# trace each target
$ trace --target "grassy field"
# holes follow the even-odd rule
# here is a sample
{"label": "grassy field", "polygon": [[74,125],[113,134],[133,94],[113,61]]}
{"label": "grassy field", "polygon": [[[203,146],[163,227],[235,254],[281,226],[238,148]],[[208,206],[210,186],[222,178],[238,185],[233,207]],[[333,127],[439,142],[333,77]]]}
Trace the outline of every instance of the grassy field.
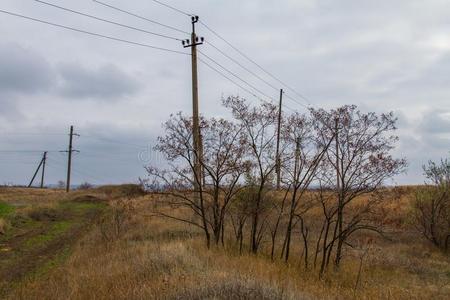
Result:
{"label": "grassy field", "polygon": [[0,231],[0,297],[4,297],[25,281],[34,279],[44,275],[70,255],[72,247],[80,237],[84,235],[86,231],[90,230],[90,225],[106,206],[102,201],[88,202],[90,198],[83,194],[71,195],[72,199],[60,191],[24,190],[19,189],[1,189],[0,194]]}
{"label": "grassy field", "polygon": [[372,237],[376,240],[362,263],[361,284],[355,290],[355,284],[360,263],[358,250],[348,252],[339,271],[331,271],[319,280],[317,272],[300,267],[301,253],[293,253],[289,265],[277,260],[273,262],[263,255],[255,256],[244,252],[241,256],[234,246],[206,249],[201,232],[196,228],[165,219],[153,217],[150,213],[155,204],[153,195],[142,195],[134,190],[109,187],[87,191],[78,191],[68,195],[58,191],[18,190],[8,189],[0,191],[0,217],[8,223],[6,233],[0,236],[0,276],[3,297],[11,299],[450,299],[450,258],[427,244],[408,224],[408,211],[411,194],[407,192],[398,200],[386,205],[386,213],[391,222],[390,240]]}

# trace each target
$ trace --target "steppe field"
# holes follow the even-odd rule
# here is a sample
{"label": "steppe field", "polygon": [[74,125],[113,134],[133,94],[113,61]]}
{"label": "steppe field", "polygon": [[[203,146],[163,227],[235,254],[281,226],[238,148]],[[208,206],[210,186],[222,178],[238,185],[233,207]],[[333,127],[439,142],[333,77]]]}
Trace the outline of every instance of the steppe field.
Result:
{"label": "steppe field", "polygon": [[[243,250],[235,243],[230,223],[224,242],[207,249],[202,232],[194,226],[163,217],[155,212],[166,212],[181,216],[191,213],[179,207],[166,205],[161,197],[143,192],[137,185],[109,186],[75,191],[67,194],[61,190],[8,188],[0,188],[0,299],[450,299],[450,257],[434,248],[420,236],[410,222],[410,205],[416,187],[404,187],[384,192],[397,194],[389,201],[384,201],[384,218],[388,221],[383,236],[372,233],[361,233],[354,239],[368,241],[363,248],[351,244],[346,250],[341,267],[337,270],[330,268],[320,279],[314,257],[310,254],[309,266],[305,268],[303,243],[297,226],[294,232],[292,252],[287,263],[280,256],[280,244],[275,249],[274,260],[270,256],[270,237],[264,236],[261,243],[262,249],[258,255],[250,254],[244,233]],[[316,235],[320,229],[311,226],[310,236]],[[312,216],[317,212],[312,208],[308,213]]]}

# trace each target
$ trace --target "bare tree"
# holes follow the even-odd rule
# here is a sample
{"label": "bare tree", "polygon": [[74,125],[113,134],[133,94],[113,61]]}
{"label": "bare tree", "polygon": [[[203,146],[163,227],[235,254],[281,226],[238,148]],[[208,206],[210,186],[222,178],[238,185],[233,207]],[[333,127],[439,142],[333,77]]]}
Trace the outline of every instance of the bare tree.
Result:
{"label": "bare tree", "polygon": [[275,250],[277,239],[278,233],[280,229],[283,218],[285,213],[285,209],[290,189],[290,185],[284,192],[284,195],[282,199],[281,203],[276,199],[273,203],[273,209],[276,213],[276,218],[271,222],[269,222],[269,226],[271,238],[271,258],[272,262],[274,260]]}
{"label": "bare tree", "polygon": [[223,119],[210,119],[203,130],[204,150],[201,161],[202,168],[205,170],[205,185],[204,192],[210,196],[211,202],[207,207],[208,221],[211,225],[214,236],[215,243],[218,244],[221,237],[223,238],[225,223],[225,215],[230,203],[235,197],[236,193],[240,190],[239,180],[245,171],[249,169],[249,164],[245,159],[245,147],[241,146],[245,143],[242,127]]}
{"label": "bare tree", "polygon": [[230,210],[228,212],[236,239],[236,244],[239,248],[239,253],[242,254],[243,248],[244,229],[247,222],[253,211],[252,206],[254,202],[254,198],[257,193],[255,190],[253,185],[244,185],[244,188],[240,189],[230,206]]}
{"label": "bare tree", "polygon": [[85,190],[92,189],[94,187],[92,183],[91,185],[89,182],[83,182],[85,183],[81,183],[78,187],[79,190]]}
{"label": "bare tree", "polygon": [[60,189],[64,189],[66,187],[66,183],[64,181],[60,180],[57,182],[57,188]]}
{"label": "bare tree", "polygon": [[[392,157],[391,152],[399,138],[391,133],[395,130],[396,119],[392,113],[379,115],[375,113],[361,113],[356,106],[344,106],[335,110],[328,111],[311,109],[311,113],[322,122],[316,122],[318,134],[324,145],[334,136],[334,143],[326,153],[327,160],[323,167],[322,178],[325,186],[330,187],[334,190],[336,199],[335,211],[328,212],[334,220],[334,226],[332,238],[325,248],[327,252],[327,265],[332,251],[335,248],[334,266],[339,267],[343,252],[343,247],[352,234],[361,230],[380,232],[379,226],[369,217],[376,206],[382,199],[374,193],[389,179],[405,170],[406,164],[405,159],[396,159]],[[355,199],[363,195],[369,195],[365,203],[353,206],[351,212],[348,208]]]}
{"label": "bare tree", "polygon": [[287,225],[283,247],[284,258],[286,262],[289,260],[292,231],[295,217],[299,217],[302,225],[302,229],[306,229],[305,222],[301,216],[309,207],[309,203],[302,200],[311,183],[315,177],[318,168],[333,139],[332,135],[324,145],[322,140],[317,140],[314,131],[314,122],[319,121],[297,113],[295,113],[287,118],[283,125],[283,140],[284,144],[283,157],[283,182],[289,185],[290,195],[290,201]]}
{"label": "bare tree", "polygon": [[[149,177],[141,182],[148,189],[154,193],[163,196],[163,202],[168,203],[173,207],[182,207],[190,209],[198,218],[188,218],[184,216],[179,216],[161,211],[154,212],[159,216],[165,217],[187,223],[202,229],[205,235],[206,246],[210,247],[211,236],[207,220],[204,195],[201,183],[201,174],[198,174],[195,164],[196,154],[193,147],[192,126],[192,119],[184,116],[180,113],[176,115],[171,115],[170,119],[164,123],[163,127],[165,131],[165,135],[158,138],[158,143],[155,149],[163,154],[168,162],[169,167],[166,169],[160,169],[153,166],[147,166],[146,169]],[[201,121],[201,128],[205,126],[205,122],[203,118]],[[198,186],[200,190],[194,190],[192,186]],[[195,199],[194,195],[199,195],[199,201]]]}
{"label": "bare tree", "polygon": [[414,203],[414,209],[416,224],[416,228],[422,233],[424,237],[436,246],[445,251],[449,251],[450,241],[450,162],[447,160],[443,160],[438,164],[430,161],[427,166],[423,166],[426,178],[431,182],[423,188],[419,189],[416,193],[416,199]]}
{"label": "bare tree", "polygon": [[260,107],[252,107],[244,100],[238,97],[230,97],[223,100],[225,107],[230,109],[234,117],[243,129],[245,136],[245,145],[248,158],[253,163],[249,175],[255,183],[257,187],[257,193],[254,202],[251,220],[251,232],[250,236],[251,252],[257,253],[263,235],[267,225],[266,220],[262,218],[262,213],[264,209],[268,207],[265,202],[267,199],[267,190],[271,185],[276,165],[275,141],[276,133],[277,107],[272,104],[263,102]]}
{"label": "bare tree", "polygon": [[[169,168],[165,170],[160,170],[152,166],[146,167],[149,177],[144,184],[155,193],[165,196],[164,201],[174,206],[181,206],[191,210],[200,218],[192,219],[160,211],[156,212],[158,215],[184,222],[201,228],[204,232],[207,246],[210,247],[211,235],[213,235],[215,244],[218,244],[224,231],[224,220],[227,209],[239,188],[238,183],[241,176],[247,168],[248,164],[245,160],[242,131],[240,127],[228,121],[220,119],[201,120],[201,128],[204,145],[203,155],[200,161],[204,174],[197,174],[194,164],[195,158],[192,137],[192,120],[179,113],[164,124],[165,136],[159,137],[156,149],[164,154],[169,163]],[[199,191],[193,191],[193,178],[198,181]],[[200,201],[195,201],[193,194],[198,192]]]}

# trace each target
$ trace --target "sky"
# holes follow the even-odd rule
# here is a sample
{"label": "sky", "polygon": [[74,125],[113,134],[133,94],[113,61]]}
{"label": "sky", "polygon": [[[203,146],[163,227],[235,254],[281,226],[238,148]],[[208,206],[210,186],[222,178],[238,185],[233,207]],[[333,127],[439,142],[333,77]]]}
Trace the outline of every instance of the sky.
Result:
{"label": "sky", "polygon": [[[205,61],[219,69],[203,55],[207,55],[245,81],[267,96],[278,99],[278,88],[286,88],[285,105],[293,110],[304,111],[306,102],[318,107],[329,109],[348,104],[356,104],[363,112],[374,111],[380,113],[393,111],[398,118],[399,142],[393,153],[396,157],[408,159],[408,172],[395,177],[392,184],[419,184],[424,182],[422,167],[427,161],[448,157],[450,148],[450,23],[450,6],[448,0],[398,0],[394,1],[348,0],[337,1],[285,0],[161,0],[188,13],[197,14],[203,22],[287,86],[283,85],[238,53],[201,24],[197,26],[197,35],[205,37],[207,43],[199,47]],[[67,153],[59,152],[67,149],[69,128],[72,124],[80,137],[74,137],[74,147],[81,151],[73,155],[73,183],[89,182],[95,184],[135,182],[145,175],[144,164],[163,165],[163,158],[152,150],[158,135],[163,134],[161,125],[173,112],[191,113],[191,68],[189,56],[110,40],[26,20],[0,12],[0,162],[0,183],[28,184],[44,151],[49,151],[45,182],[52,183],[65,179]],[[187,53],[180,41],[116,26],[50,7],[32,0],[1,0],[0,10],[6,11],[125,40]],[[229,114],[221,105],[222,96],[239,95],[257,104],[257,98],[200,62],[199,69],[200,111],[207,117],[225,117]],[[89,0],[45,0],[51,3],[144,30],[180,39],[190,38],[185,34],[111,9]],[[191,30],[190,18],[150,0],[101,0],[109,4],[187,32]],[[211,45],[215,46],[265,81],[260,80],[224,56]],[[228,74],[236,82],[246,85]]]}

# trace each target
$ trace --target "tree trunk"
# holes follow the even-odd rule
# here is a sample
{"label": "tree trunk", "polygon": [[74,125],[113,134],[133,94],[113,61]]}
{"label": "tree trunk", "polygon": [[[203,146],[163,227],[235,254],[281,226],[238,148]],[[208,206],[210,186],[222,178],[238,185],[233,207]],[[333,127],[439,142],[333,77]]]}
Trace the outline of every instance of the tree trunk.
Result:
{"label": "tree trunk", "polygon": [[264,186],[264,182],[261,182],[258,192],[255,210],[254,212],[252,228],[251,237],[251,251],[253,254],[257,254],[258,250],[258,231],[259,221],[260,207],[262,199],[262,191]]}

